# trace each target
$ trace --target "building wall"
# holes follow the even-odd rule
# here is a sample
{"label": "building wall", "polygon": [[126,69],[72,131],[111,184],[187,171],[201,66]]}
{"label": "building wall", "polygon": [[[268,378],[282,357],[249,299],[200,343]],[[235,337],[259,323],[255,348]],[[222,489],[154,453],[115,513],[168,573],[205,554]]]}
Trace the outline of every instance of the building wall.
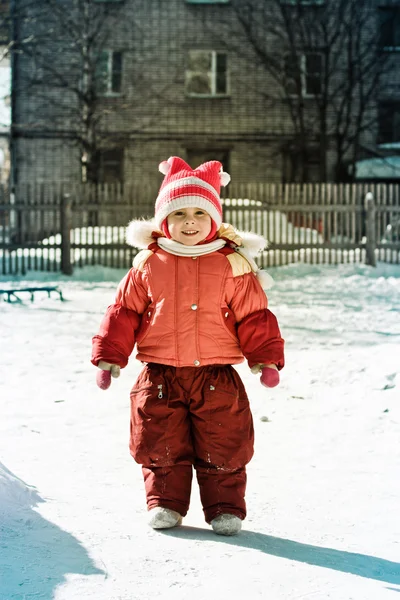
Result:
{"label": "building wall", "polygon": [[[241,182],[261,182],[266,181],[281,182],[282,161],[279,149],[273,147],[269,144],[262,144],[251,141],[243,141],[225,144],[223,142],[200,145],[196,148],[195,154],[200,158],[196,161],[190,161],[190,154],[188,150],[194,148],[184,142],[172,139],[164,142],[140,140],[127,147],[125,155],[125,181],[133,183],[138,180],[148,181],[158,177],[158,166],[160,162],[176,155],[185,158],[193,168],[197,167],[204,151],[204,161],[212,157],[218,159],[225,147],[229,152],[229,163],[227,167],[232,177],[232,181]],[[215,151],[211,150],[215,145]]]}
{"label": "building wall", "polygon": [[18,174],[18,182],[33,182],[42,183],[48,181],[79,181],[81,177],[80,170],[81,169],[78,149],[75,146],[68,144],[63,138],[57,139],[18,138],[15,142],[14,147],[14,155],[15,167]]}
{"label": "building wall", "polygon": [[[258,63],[229,5],[189,4],[184,0],[127,0],[122,4],[116,4],[114,9],[122,12],[116,22],[111,15],[112,28],[104,47],[123,53],[122,94],[102,99],[99,105],[101,115],[101,144],[106,148],[124,148],[123,175],[125,181],[133,181],[140,177],[153,177],[157,163],[171,155],[196,156],[212,151],[229,155],[229,169],[235,181],[284,181],[286,169],[283,149],[293,137],[293,129],[286,103],[280,99],[276,83]],[[49,178],[64,180],[82,178],[78,149],[67,140],[68,133],[78,127],[75,95],[66,89],[56,90],[33,56],[20,55],[15,73],[14,124],[18,124],[18,136],[14,142],[18,179]],[[233,45],[229,50],[229,93],[228,97],[200,98],[188,97],[185,91],[185,75],[188,65],[188,53],[192,50],[224,50],[231,39]],[[71,67],[75,56],[59,22],[55,21],[54,27],[60,27],[55,39],[46,41],[49,64],[72,78]],[[42,4],[29,2],[29,19],[20,22],[19,36],[25,37],[31,33],[32,23],[36,23],[37,32],[46,34],[48,23],[43,19],[34,19]],[[335,151],[330,148],[327,178],[334,179]],[[376,130],[372,127],[364,134],[364,143],[375,146]],[[319,171],[315,164],[310,166],[310,178],[318,181]],[[393,77],[387,76],[387,94],[393,94]],[[314,119],[315,103],[308,98],[310,119]],[[33,86],[29,80],[33,73],[43,83]],[[375,26],[375,7],[371,7],[371,27]],[[266,33],[265,44],[275,43]],[[28,0],[17,0],[17,4],[22,4]]]}

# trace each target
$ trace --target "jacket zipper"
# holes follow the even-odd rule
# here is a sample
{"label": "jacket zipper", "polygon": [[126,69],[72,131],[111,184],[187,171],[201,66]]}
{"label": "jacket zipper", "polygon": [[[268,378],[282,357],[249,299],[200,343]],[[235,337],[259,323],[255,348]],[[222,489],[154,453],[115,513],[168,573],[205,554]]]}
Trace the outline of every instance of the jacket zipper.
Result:
{"label": "jacket zipper", "polygon": [[163,386],[164,385],[160,384],[158,385],[157,386],[159,391],[158,392],[158,398],[161,399],[163,398]]}

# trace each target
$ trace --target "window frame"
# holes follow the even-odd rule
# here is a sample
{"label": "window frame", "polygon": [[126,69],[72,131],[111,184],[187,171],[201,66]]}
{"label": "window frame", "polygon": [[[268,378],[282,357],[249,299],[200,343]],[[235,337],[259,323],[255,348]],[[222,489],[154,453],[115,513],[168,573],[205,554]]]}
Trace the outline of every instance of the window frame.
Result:
{"label": "window frame", "polygon": [[[298,54],[299,62],[296,68],[299,69],[300,74],[301,90],[301,98],[315,98],[320,96],[322,92],[322,81],[324,66],[324,55],[322,51],[317,49],[316,50],[310,49],[311,50],[303,51]],[[307,80],[309,76],[309,72],[307,70],[307,57],[311,55],[316,55],[320,57],[321,61],[319,76],[320,88],[319,92],[313,93],[308,92],[307,87]],[[285,74],[288,78],[288,67],[287,58],[291,59],[290,55],[286,55],[285,60]],[[291,97],[297,97],[297,93],[289,93],[287,94]]]}
{"label": "window frame", "polygon": [[[107,87],[106,91],[101,90],[101,92],[97,87],[97,92],[98,96],[103,97],[117,97],[121,96],[122,92],[123,59],[123,54],[120,50],[104,49],[100,52],[100,56],[107,53]],[[114,73],[114,56],[119,54],[120,58],[119,85],[119,91],[112,90],[113,85]],[[98,83],[96,74],[96,88]],[[99,57],[99,65],[102,58]]]}
{"label": "window frame", "polygon": [[[230,81],[228,63],[228,53],[224,51],[218,50],[198,49],[189,50],[189,58],[191,53],[211,53],[211,68],[207,73],[210,77],[210,86],[211,92],[206,94],[189,92],[187,88],[189,74],[198,72],[186,69],[185,84],[185,93],[188,98],[226,98],[230,96]],[[225,83],[226,91],[223,93],[217,93],[217,81],[218,77],[217,62],[217,55],[224,55],[226,58]]]}

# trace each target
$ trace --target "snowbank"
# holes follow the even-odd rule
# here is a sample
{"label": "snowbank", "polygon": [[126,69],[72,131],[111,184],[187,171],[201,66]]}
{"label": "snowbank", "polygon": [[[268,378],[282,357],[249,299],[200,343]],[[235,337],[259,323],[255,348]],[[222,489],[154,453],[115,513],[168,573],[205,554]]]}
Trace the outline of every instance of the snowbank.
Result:
{"label": "snowbank", "polygon": [[37,493],[36,488],[28,485],[23,481],[14,475],[0,462],[0,509],[3,519],[8,515],[9,516],[23,509],[29,509],[36,506],[41,500]]}

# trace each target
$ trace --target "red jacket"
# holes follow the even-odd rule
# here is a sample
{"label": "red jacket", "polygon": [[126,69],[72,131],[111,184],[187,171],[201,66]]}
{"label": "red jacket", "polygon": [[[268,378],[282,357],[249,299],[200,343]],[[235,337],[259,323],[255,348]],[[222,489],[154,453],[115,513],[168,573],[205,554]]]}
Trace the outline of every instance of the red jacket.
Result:
{"label": "red jacket", "polygon": [[[100,360],[125,367],[136,342],[137,346],[137,359],[144,362],[154,362],[178,367],[217,364],[237,364],[247,358],[249,365],[275,363],[280,370],[284,365],[283,342],[276,318],[268,308],[267,297],[247,260],[231,249],[226,247],[219,251],[196,257],[176,256],[165,251],[153,243],[150,249],[139,253],[135,258],[133,267],[119,284],[115,304],[109,307],[101,325],[99,334],[93,338],[93,352],[92,361],[96,366]],[[228,232],[224,229],[224,240]]]}

